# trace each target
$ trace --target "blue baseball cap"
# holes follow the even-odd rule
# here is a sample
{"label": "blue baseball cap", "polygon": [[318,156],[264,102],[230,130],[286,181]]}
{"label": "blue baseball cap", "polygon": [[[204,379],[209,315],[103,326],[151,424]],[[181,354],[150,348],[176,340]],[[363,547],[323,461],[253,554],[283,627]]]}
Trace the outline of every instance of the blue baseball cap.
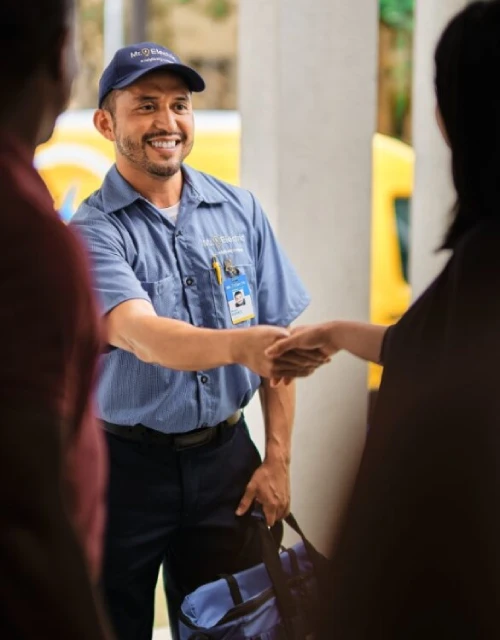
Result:
{"label": "blue baseball cap", "polygon": [[132,84],[149,72],[160,68],[164,68],[180,76],[186,83],[189,89],[194,92],[202,92],[205,88],[205,83],[202,77],[192,68],[183,64],[173,52],[163,46],[149,42],[144,42],[127,46],[118,50],[111,61],[102,74],[99,84],[99,106],[100,108],[105,97],[114,89],[122,89]]}

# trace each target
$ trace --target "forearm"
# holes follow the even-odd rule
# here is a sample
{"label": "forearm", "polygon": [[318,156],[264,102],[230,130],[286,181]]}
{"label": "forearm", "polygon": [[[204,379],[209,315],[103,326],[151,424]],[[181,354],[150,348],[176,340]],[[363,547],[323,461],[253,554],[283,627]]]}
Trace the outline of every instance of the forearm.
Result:
{"label": "forearm", "polygon": [[238,347],[242,337],[242,330],[218,330],[195,327],[187,323],[181,321],[151,315],[138,317],[136,321],[128,327],[127,335],[117,340],[116,346],[125,348],[133,353],[142,361],[172,369],[184,371],[204,370],[232,364],[238,361]]}
{"label": "forearm", "polygon": [[328,330],[332,342],[338,350],[344,350],[364,360],[379,364],[383,340],[387,327],[373,324],[345,321],[335,321],[328,324]]}
{"label": "forearm", "polygon": [[269,381],[264,380],[259,391],[264,419],[266,440],[265,461],[275,462],[288,467],[291,457],[291,442],[293,425],[295,414],[295,381],[288,385],[271,386]]}

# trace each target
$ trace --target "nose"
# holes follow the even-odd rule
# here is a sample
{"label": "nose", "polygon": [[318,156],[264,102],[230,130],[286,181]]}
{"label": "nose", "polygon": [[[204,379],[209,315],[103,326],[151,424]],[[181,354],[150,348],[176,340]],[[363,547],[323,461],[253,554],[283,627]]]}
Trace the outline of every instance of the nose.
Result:
{"label": "nose", "polygon": [[174,111],[167,107],[157,111],[155,122],[155,126],[160,129],[164,129],[170,133],[178,132],[178,129],[176,119],[176,115]]}

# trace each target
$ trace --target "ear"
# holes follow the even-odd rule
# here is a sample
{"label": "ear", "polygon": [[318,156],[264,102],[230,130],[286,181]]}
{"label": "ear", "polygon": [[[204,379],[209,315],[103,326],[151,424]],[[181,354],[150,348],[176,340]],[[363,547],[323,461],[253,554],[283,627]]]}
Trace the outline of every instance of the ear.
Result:
{"label": "ear", "polygon": [[115,138],[113,126],[113,121],[111,113],[108,111],[103,109],[99,109],[94,112],[93,121],[94,125],[97,130],[103,137],[112,142],[114,142]]}

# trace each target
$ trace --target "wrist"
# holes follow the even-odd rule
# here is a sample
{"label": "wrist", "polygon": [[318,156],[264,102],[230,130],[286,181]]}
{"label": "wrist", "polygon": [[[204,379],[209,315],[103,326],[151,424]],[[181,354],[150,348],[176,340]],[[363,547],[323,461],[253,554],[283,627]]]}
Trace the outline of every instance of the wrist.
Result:
{"label": "wrist", "polygon": [[247,329],[233,330],[229,329],[224,331],[227,337],[228,353],[229,364],[245,364],[245,347],[247,339]]}
{"label": "wrist", "polygon": [[272,443],[268,442],[266,446],[266,450],[264,462],[268,463],[272,465],[278,465],[284,467],[289,467],[291,462],[291,451],[290,447],[282,444]]}
{"label": "wrist", "polygon": [[341,341],[342,325],[342,321],[333,321],[323,324],[323,337],[324,343],[329,351],[340,350],[342,349]]}

